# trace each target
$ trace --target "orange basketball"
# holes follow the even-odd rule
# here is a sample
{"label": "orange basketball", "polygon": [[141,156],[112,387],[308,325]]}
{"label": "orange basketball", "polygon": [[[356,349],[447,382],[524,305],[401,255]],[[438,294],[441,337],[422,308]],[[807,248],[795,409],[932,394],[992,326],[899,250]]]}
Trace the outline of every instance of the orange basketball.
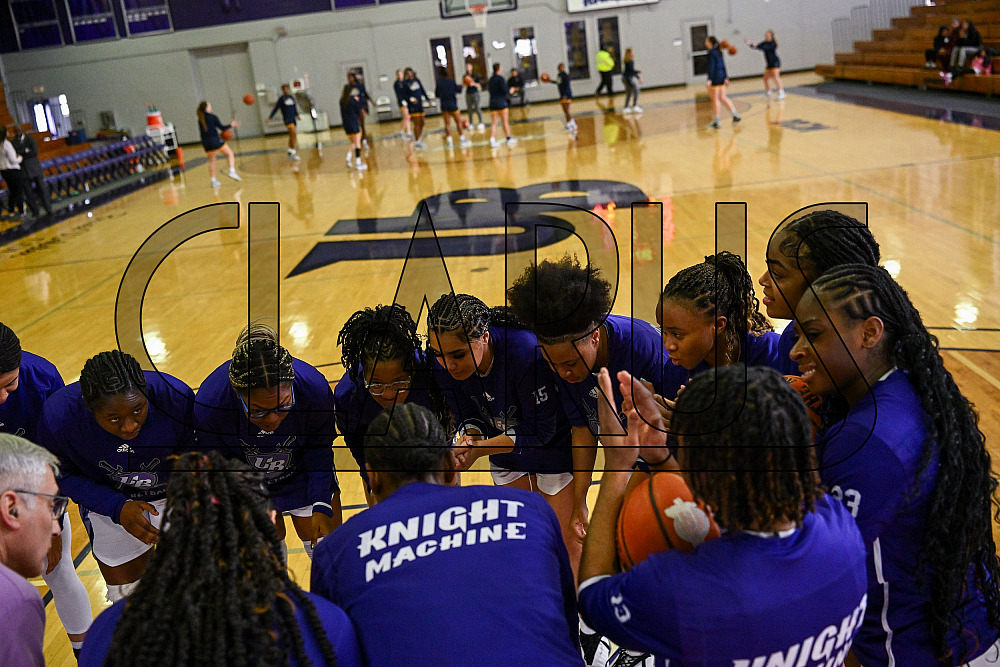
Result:
{"label": "orange basketball", "polygon": [[786,375],[785,379],[797,392],[802,398],[808,409],[810,419],[813,425],[814,435],[821,425],[822,419],[820,412],[822,402],[822,398],[811,391],[806,383],[801,377],[792,375]]}
{"label": "orange basketball", "polygon": [[541,81],[546,82],[546,83],[551,82],[551,78],[549,74],[544,72],[540,75],[540,77]]}
{"label": "orange basketball", "polygon": [[722,40],[719,44],[719,45],[722,50],[726,50],[730,49],[730,43],[726,40]]}
{"label": "orange basketball", "polygon": [[244,95],[243,100],[246,105],[250,106],[254,104],[255,100],[255,98],[253,94],[247,93],[249,94]]}
{"label": "orange basketball", "polygon": [[221,132],[220,135],[223,141],[228,141],[233,138],[233,134],[231,129],[226,129]]}
{"label": "orange basketball", "polygon": [[671,549],[678,549],[689,552],[706,540],[717,538],[721,533],[719,527],[707,513],[703,502],[695,503],[691,492],[679,474],[660,472],[645,480],[626,497],[617,524],[616,539],[618,555],[623,569],[629,569],[652,554]]}
{"label": "orange basketball", "polygon": [[737,48],[734,46],[730,46],[728,49],[728,53],[731,55],[736,55],[737,53]]}
{"label": "orange basketball", "polygon": [[466,75],[463,80],[463,83],[465,87],[471,86],[474,82],[474,78],[470,75]]}

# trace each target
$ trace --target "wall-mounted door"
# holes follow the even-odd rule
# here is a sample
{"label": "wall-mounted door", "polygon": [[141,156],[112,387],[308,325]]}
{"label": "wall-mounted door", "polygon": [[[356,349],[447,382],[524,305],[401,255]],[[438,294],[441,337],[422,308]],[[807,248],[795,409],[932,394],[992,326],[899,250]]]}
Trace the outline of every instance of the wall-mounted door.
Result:
{"label": "wall-mounted door", "polygon": [[705,45],[705,39],[712,34],[712,20],[685,21],[682,25],[682,32],[684,41],[685,73],[685,80],[690,84],[704,83],[707,77],[709,52]]}
{"label": "wall-mounted door", "polygon": [[201,99],[207,100],[212,106],[213,112],[226,125],[234,118],[241,123],[237,135],[244,138],[262,136],[263,130],[259,113],[255,107],[246,105],[241,101],[245,94],[254,94],[255,88],[251,62],[246,44],[191,50],[198,89]]}

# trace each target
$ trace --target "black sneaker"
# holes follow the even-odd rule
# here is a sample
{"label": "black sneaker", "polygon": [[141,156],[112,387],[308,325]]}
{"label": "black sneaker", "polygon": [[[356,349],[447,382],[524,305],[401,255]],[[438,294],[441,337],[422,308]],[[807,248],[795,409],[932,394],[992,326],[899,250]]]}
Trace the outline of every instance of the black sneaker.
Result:
{"label": "black sneaker", "polygon": [[600,667],[607,665],[611,651],[611,645],[608,639],[596,633],[590,634],[586,634],[580,631],[580,640],[583,651],[583,655],[586,665]]}
{"label": "black sneaker", "polygon": [[647,659],[652,665],[652,655],[647,653],[635,654],[620,648],[611,657],[606,667],[645,667]]}

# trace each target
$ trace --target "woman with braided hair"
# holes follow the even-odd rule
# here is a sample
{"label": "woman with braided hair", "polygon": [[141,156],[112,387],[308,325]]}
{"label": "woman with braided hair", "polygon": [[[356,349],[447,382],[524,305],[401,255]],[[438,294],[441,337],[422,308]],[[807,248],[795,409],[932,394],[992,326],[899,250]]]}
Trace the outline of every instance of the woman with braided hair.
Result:
{"label": "woman with braided hair", "polygon": [[165,513],[170,523],[147,567],[147,575],[128,600],[109,607],[96,619],[81,656],[80,667],[172,667],[182,665],[186,667],[359,667],[361,663],[355,631],[344,611],[327,601],[303,590],[291,579],[282,559],[281,542],[275,528],[276,511],[270,507],[263,476],[216,452],[193,452],[177,457],[167,491]]}
{"label": "woman with braided hair", "polygon": [[311,590],[340,606],[354,622],[368,667],[497,667],[532,665],[579,667],[582,663],[576,639],[576,604],[572,573],[555,514],[540,496],[504,486],[453,486],[457,475],[455,456],[447,434],[431,411],[410,401],[382,411],[372,423],[364,442],[366,465],[376,504],[351,518],[317,547],[311,575]]}
{"label": "woman with braided hair", "polygon": [[[767,271],[757,279],[762,288],[762,302],[769,318],[793,319],[798,302],[811,283],[822,274],[836,266],[858,263],[874,267],[879,265],[880,257],[879,246],[867,225],[843,213],[833,210],[822,210],[811,212],[780,225],[771,236],[766,253]],[[788,356],[796,340],[794,324],[790,321],[781,334],[778,346],[778,365],[773,366],[786,375],[799,375],[798,366]]]}
{"label": "woman with braided hair", "polygon": [[[671,429],[681,439],[680,462],[694,500],[704,502],[723,531],[722,537],[701,543],[689,554],[676,548],[653,554],[624,573],[616,572],[615,530],[629,478],[628,466],[639,454],[652,463],[669,458],[663,422],[643,418],[655,412],[653,394],[624,371],[613,378],[633,406],[627,412],[628,436],[611,406],[602,403],[605,468],[580,568],[579,604],[582,618],[624,648],[653,653],[657,665],[713,666],[790,665],[809,667],[842,665],[864,614],[866,602],[865,546],[849,511],[821,488],[806,409],[796,391],[772,368],[736,365],[714,369],[696,376],[678,398]],[[603,368],[598,379],[605,391],[611,391],[612,376]],[[900,662],[910,667],[927,662]]]}
{"label": "woman with braided hair", "polygon": [[572,460],[569,425],[555,395],[555,378],[538,352],[535,336],[514,320],[503,307],[491,309],[476,297],[465,294],[445,294],[434,303],[428,312],[429,350],[448,373],[441,373],[441,385],[452,404],[456,422],[464,427],[456,444],[456,454],[460,469],[466,470],[480,457],[489,455],[491,475],[495,484],[540,492],[559,517],[574,568],[578,564],[580,544],[573,538],[570,522],[573,507]]}
{"label": "woman with braided hair", "polygon": [[939,354],[937,339],[928,332],[906,293],[884,268],[851,263],[831,269],[814,281],[795,309],[798,339],[791,353],[811,391],[824,397],[824,425],[817,442],[822,480],[855,516],[868,550],[868,611],[853,650],[863,665],[994,665],[1000,648],[1000,575],[990,516],[997,508],[997,483],[975,409],[961,393]]}
{"label": "woman with braided hair", "polygon": [[135,587],[160,536],[165,493],[171,470],[168,457],[195,448],[193,409],[194,395],[190,388],[175,377],[156,371],[143,371],[133,357],[116,349],[98,354],[87,361],[78,381],[55,392],[45,402],[38,428],[38,442],[60,458],[59,489],[90,514],[93,554],[106,581],[108,601],[114,602],[128,595]]}
{"label": "woman with braided hair", "polygon": [[[37,442],[37,428],[44,404],[48,397],[66,385],[55,366],[45,359],[22,349],[19,338],[9,327],[0,322],[0,431],[23,437],[33,443]],[[62,534],[53,537],[46,561],[46,569],[42,576],[50,589],[60,618],[67,632],[74,654],[78,654],[93,617],[88,594],[76,571],[71,550],[72,528],[68,515],[64,513],[61,524]]]}
{"label": "woman with braided hair", "polygon": [[244,460],[254,469],[264,474],[274,508],[283,514],[276,527],[283,547],[286,532],[283,513],[291,513],[294,528],[310,558],[315,544],[342,523],[342,516],[339,487],[334,464],[332,444],[336,436],[332,391],[326,378],[314,367],[293,357],[278,342],[277,332],[265,325],[255,322],[242,330],[231,358],[210,374],[199,387],[195,416],[201,447],[221,451],[225,457]]}
{"label": "woman with braided hair", "polygon": [[775,367],[778,363],[778,336],[760,311],[751,278],[741,258],[732,252],[724,251],[705,258],[704,262],[686,268],[674,275],[663,289],[656,311],[656,319],[661,328],[664,345],[674,365],[683,367],[694,375],[708,368],[743,363],[749,366],[765,365]]}
{"label": "woman with braided hair", "polygon": [[372,502],[364,458],[363,440],[369,425],[383,409],[411,401],[435,411],[442,423],[450,421],[451,414],[437,385],[417,333],[417,326],[412,317],[402,305],[379,305],[374,308],[366,308],[353,314],[340,331],[337,342],[342,351],[342,364],[347,371],[336,386],[334,393],[337,427],[359,467],[369,506]]}

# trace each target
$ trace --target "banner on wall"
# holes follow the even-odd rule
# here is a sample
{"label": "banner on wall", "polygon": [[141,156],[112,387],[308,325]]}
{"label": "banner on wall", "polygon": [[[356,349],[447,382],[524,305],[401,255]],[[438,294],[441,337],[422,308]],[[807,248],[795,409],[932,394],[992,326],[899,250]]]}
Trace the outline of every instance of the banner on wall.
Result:
{"label": "banner on wall", "polygon": [[650,4],[654,4],[659,2],[659,0],[567,0],[567,11],[571,13],[589,11],[622,8],[630,6]]}
{"label": "banner on wall", "polygon": [[207,27],[245,21],[267,19],[307,13],[332,11],[332,0],[169,0],[170,12],[175,30],[180,30]]}

